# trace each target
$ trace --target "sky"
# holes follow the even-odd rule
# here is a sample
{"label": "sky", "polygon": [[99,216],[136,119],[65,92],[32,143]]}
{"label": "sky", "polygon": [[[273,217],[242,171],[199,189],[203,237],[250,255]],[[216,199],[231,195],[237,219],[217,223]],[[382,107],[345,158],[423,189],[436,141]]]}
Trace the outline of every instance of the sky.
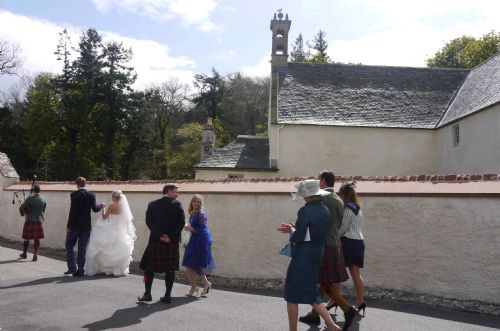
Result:
{"label": "sky", "polygon": [[[270,71],[271,32],[269,25],[275,11],[282,8],[292,22],[289,37],[289,48],[300,32],[306,40],[311,40],[320,29],[326,32],[329,56],[333,61],[378,65],[423,67],[427,57],[433,56],[448,40],[464,35],[479,37],[493,30],[500,31],[500,0],[291,0],[285,1],[267,0],[20,0],[0,0],[0,39],[21,45],[24,62],[23,71],[32,75],[44,71],[59,73],[62,67],[54,55],[60,32],[67,29],[75,46],[84,30],[92,26],[107,40],[121,41],[127,47],[133,48],[134,57],[131,64],[139,75],[134,87],[142,88],[171,79],[176,79],[191,85],[195,73],[208,73],[213,68],[224,74],[239,71],[250,76],[268,76]],[[0,92],[7,90],[18,82],[18,78],[2,76],[0,80]]]}

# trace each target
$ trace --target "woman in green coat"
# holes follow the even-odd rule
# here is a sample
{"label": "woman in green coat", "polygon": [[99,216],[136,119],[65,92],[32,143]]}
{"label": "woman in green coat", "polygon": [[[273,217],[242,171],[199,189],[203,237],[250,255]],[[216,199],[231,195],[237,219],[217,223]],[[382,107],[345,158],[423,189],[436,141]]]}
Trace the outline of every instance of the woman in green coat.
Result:
{"label": "woman in green coat", "polygon": [[321,304],[322,300],[316,285],[320,274],[325,244],[325,238],[329,228],[331,220],[329,211],[321,199],[321,195],[330,193],[319,189],[319,180],[305,180],[296,184],[297,192],[296,196],[305,200],[306,204],[299,210],[296,225],[281,223],[277,230],[283,233],[290,233],[290,242],[292,246],[291,260],[288,268],[285,285],[285,299],[287,303],[289,326],[292,331],[297,330],[298,310],[298,304],[310,304],[321,316],[330,330],[342,330],[334,323],[324,305]]}

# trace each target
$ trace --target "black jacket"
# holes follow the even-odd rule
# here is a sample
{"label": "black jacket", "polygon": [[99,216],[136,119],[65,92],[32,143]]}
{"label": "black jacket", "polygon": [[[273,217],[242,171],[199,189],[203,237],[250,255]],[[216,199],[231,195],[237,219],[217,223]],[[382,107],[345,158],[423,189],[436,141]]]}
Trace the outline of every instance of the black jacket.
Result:
{"label": "black jacket", "polygon": [[146,212],[146,223],[151,232],[149,241],[155,241],[159,240],[160,236],[164,234],[168,235],[172,241],[178,243],[180,242],[181,232],[185,224],[185,218],[184,211],[181,204],[178,200],[174,200],[166,196],[163,197],[163,198],[150,202]]}
{"label": "black jacket", "polygon": [[97,212],[101,211],[101,206],[96,204],[96,198],[94,193],[90,192],[85,189],[79,189],[79,190],[72,192],[70,196],[71,200],[70,210],[68,219],[67,228],[72,230],[76,230],[91,231],[91,219],[90,210]]}

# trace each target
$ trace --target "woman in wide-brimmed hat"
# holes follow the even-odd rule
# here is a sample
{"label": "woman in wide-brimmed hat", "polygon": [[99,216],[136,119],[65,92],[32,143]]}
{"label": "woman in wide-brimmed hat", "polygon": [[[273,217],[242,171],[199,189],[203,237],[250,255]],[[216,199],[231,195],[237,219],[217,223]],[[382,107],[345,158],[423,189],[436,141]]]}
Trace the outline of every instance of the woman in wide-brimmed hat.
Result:
{"label": "woman in wide-brimmed hat", "polygon": [[294,197],[305,199],[306,203],[299,211],[295,225],[282,223],[277,230],[283,233],[290,233],[290,242],[292,246],[291,260],[287,271],[284,297],[287,302],[288,317],[290,330],[297,330],[298,314],[298,304],[311,304],[324,320],[330,330],[340,330],[339,326],[334,323],[325,306],[321,304],[322,300],[316,285],[319,277],[325,246],[325,238],[331,223],[329,211],[321,199],[321,195],[330,193],[319,189],[319,180],[305,180],[296,184],[297,192]]}

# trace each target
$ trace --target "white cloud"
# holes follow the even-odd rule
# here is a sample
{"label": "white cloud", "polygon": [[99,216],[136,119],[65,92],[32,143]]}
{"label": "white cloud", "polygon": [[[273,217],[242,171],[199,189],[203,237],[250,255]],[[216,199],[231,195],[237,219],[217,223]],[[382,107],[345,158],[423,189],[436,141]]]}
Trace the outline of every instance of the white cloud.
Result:
{"label": "white cloud", "polygon": [[[61,69],[61,65],[54,54],[59,38],[59,33],[65,28],[67,29],[72,41],[76,45],[83,29],[75,27],[58,25],[48,21],[14,14],[10,12],[0,10],[0,39],[20,44],[25,61],[23,69],[33,73],[44,71],[59,73]],[[143,40],[126,37],[112,32],[99,31],[104,41],[113,40],[122,42],[125,47],[132,48],[134,55],[130,65],[134,67],[138,75],[135,87],[142,88],[154,82],[161,82],[171,78],[178,78],[182,83],[192,84],[194,74],[195,62],[184,56],[175,57],[170,55],[169,46],[150,40]],[[13,78],[0,78],[0,89],[5,90],[11,83]]]}
{"label": "white cloud", "polygon": [[369,10],[382,19],[379,22],[368,28],[368,32],[362,36],[353,40],[329,39],[329,55],[334,61],[381,65],[420,66],[425,66],[425,59],[431,57],[450,40],[465,35],[479,37],[492,30],[500,31],[500,21],[497,16],[500,11],[500,1],[494,0],[473,1],[467,0],[429,0],[411,1],[389,0],[345,0],[344,2],[352,6],[362,6],[364,10]]}
{"label": "white cloud", "polygon": [[171,20],[179,18],[184,26],[194,26],[201,31],[208,32],[216,30],[220,27],[211,21],[211,15],[217,5],[216,0],[92,0],[97,9],[103,13],[107,13],[113,8],[120,10],[124,10],[148,17],[155,20],[164,21]]}
{"label": "white cloud", "polygon": [[248,76],[255,77],[263,77],[270,76],[271,69],[270,60],[270,55],[265,55],[259,62],[252,66],[243,66],[241,69],[241,73]]}

